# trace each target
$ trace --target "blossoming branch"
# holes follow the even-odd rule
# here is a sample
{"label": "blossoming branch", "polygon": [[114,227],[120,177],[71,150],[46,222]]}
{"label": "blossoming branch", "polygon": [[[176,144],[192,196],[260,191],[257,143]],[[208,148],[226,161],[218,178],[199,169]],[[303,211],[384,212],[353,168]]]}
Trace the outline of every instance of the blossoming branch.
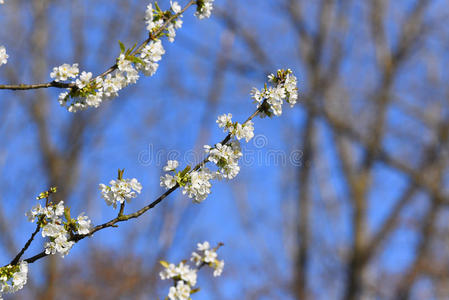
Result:
{"label": "blossoming branch", "polygon": [[[290,69],[282,70],[268,76],[270,87],[266,84],[262,90],[253,88],[252,97],[257,105],[255,112],[243,123],[233,122],[231,113],[218,116],[217,123],[227,134],[223,140],[213,146],[205,145],[206,158],[200,163],[193,167],[187,166],[182,170],[177,170],[180,162],[169,160],[163,170],[169,173],[161,177],[160,185],[168,190],[151,203],[132,213],[128,214],[124,213],[125,204],[135,198],[142,191],[142,186],[136,178],[128,179],[123,177],[125,170],[119,170],[117,180],[110,180],[109,185],[99,184],[101,194],[107,205],[116,209],[119,203],[120,207],[117,217],[105,223],[93,227],[89,218],[82,213],[75,219],[71,217],[70,208],[64,206],[62,201],[57,202],[49,200],[56,192],[55,187],[40,194],[36,199],[41,200],[45,199],[45,205],[37,204],[27,215],[30,221],[38,223],[36,229],[20,252],[10,263],[0,269],[0,295],[4,292],[13,292],[21,289],[26,282],[28,265],[44,257],[58,253],[63,257],[68,254],[73,245],[84,238],[92,236],[98,231],[111,227],[116,227],[118,223],[139,217],[149,210],[153,208],[179,187],[183,189],[183,193],[197,203],[204,201],[210,193],[212,185],[211,180],[232,179],[240,172],[238,161],[241,156],[240,140],[244,139],[247,143],[254,135],[254,124],[252,120],[257,116],[264,117],[281,116],[284,100],[292,106],[296,103],[298,98],[297,87],[297,80]],[[199,253],[192,254],[192,259],[198,267],[205,264],[215,269],[214,275],[219,276],[223,267],[223,262],[216,260],[215,250],[210,250],[207,243],[198,248]],[[175,268],[176,273],[172,276],[164,275],[163,277],[175,279],[176,284],[169,292],[169,299],[190,299],[184,295],[190,295],[195,284],[189,279],[183,278]],[[42,252],[26,259],[20,260],[41,228],[43,237],[48,239]],[[208,162],[215,165],[215,171],[205,167]],[[173,268],[168,265],[168,269]]]}
{"label": "blossoming branch", "polygon": [[[0,85],[0,89],[23,90],[54,87],[68,89],[59,95],[59,103],[71,112],[75,112],[91,107],[97,108],[104,100],[109,100],[118,96],[118,92],[130,84],[135,84],[140,77],[139,72],[151,77],[158,69],[160,60],[165,52],[160,38],[166,36],[170,42],[173,42],[176,35],[176,30],[182,27],[182,14],[191,6],[196,4],[195,16],[201,19],[210,17],[213,8],[212,4],[214,0],[190,0],[182,9],[177,1],[170,1],[170,9],[163,11],[156,2],[147,6],[145,13],[145,22],[149,37],[137,47],[137,44],[128,49],[119,41],[121,51],[114,65],[100,75],[93,77],[93,73],[86,71],[80,72],[78,63],[70,64],[65,63],[53,69],[50,75],[52,82],[41,84]],[[4,46],[0,46],[0,66],[7,63],[8,56]]]}
{"label": "blossoming branch", "polygon": [[224,244],[220,243],[214,248],[211,248],[209,242],[205,241],[205,242],[197,244],[197,251],[192,252],[190,260],[195,264],[195,267],[191,267],[186,260],[182,261],[177,265],[163,261],[159,261],[164,268],[164,270],[159,274],[162,280],[173,279],[173,286],[169,288],[168,299],[173,300],[186,300],[191,299],[190,295],[199,291],[199,288],[195,288],[197,281],[197,273],[202,267],[207,266],[214,270],[213,274],[214,278],[222,274],[224,266],[224,261],[217,258],[217,249]]}

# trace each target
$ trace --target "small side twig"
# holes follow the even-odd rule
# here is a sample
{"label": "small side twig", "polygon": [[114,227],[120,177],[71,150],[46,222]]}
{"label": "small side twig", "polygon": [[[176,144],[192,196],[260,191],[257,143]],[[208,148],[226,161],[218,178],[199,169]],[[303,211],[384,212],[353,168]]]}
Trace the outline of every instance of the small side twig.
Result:
{"label": "small side twig", "polygon": [[10,263],[10,265],[15,265],[17,264],[24,253],[29,247],[34,239],[34,238],[36,235],[40,230],[40,225],[38,221],[37,224],[35,231],[34,231],[31,236],[22,249]]}

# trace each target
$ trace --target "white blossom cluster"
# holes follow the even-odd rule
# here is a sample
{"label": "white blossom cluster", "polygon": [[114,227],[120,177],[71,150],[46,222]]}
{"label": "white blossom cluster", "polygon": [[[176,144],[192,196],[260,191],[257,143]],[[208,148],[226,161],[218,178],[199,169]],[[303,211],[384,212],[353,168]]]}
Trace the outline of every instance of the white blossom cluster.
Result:
{"label": "white blossom cluster", "polygon": [[56,82],[65,81],[69,79],[67,78],[75,78],[78,76],[79,72],[78,64],[76,64],[70,65],[66,63],[62,65],[57,67],[54,67],[52,72],[50,73],[50,77],[54,79]]}
{"label": "white blossom cluster", "polygon": [[243,124],[236,122],[232,124],[232,116],[230,113],[219,116],[217,120],[219,127],[223,127],[225,131],[228,131],[235,139],[223,145],[219,143],[212,147],[208,145],[203,146],[208,156],[208,161],[215,163],[219,170],[214,172],[203,166],[198,170],[178,172],[176,170],[180,162],[169,160],[163,170],[173,174],[166,174],[160,178],[160,185],[167,189],[171,189],[177,184],[183,188],[183,194],[185,194],[195,202],[199,203],[205,200],[211,191],[211,180],[224,178],[229,179],[235,178],[241,169],[238,165],[238,161],[242,154],[239,140],[244,138],[248,142],[254,135],[253,121],[249,121]]}
{"label": "white blossom cluster", "polygon": [[139,78],[139,70],[148,76],[152,76],[156,71],[159,65],[157,63],[165,52],[159,39],[155,41],[150,41],[142,50],[138,56],[127,55],[122,51],[117,60],[117,68],[112,72],[103,77],[99,76],[93,79],[91,72],[83,71],[78,79],[79,72],[77,63],[71,67],[66,64],[55,68],[51,76],[56,81],[64,81],[70,78],[76,79],[71,82],[76,84],[76,89],[69,89],[59,95],[59,103],[71,112],[75,112],[86,109],[89,107],[99,107],[104,100],[109,100],[117,97],[120,90],[131,84],[135,84]]}
{"label": "white blossom cluster", "polygon": [[101,191],[102,197],[104,199],[108,206],[112,205],[114,209],[117,207],[117,203],[123,204],[125,200],[128,202],[132,199],[137,197],[137,194],[141,194],[142,186],[135,177],[132,179],[122,179],[112,180],[108,183],[111,185],[100,184],[99,187]]}
{"label": "white blossom cluster", "polygon": [[224,267],[224,261],[216,259],[218,256],[216,252],[217,248],[211,248],[209,242],[205,241],[205,242],[197,244],[197,252],[193,252],[191,256],[191,261],[193,261],[197,267],[202,266],[200,265],[205,264],[214,269],[213,275],[216,277],[221,275]]}
{"label": "white blossom cluster", "polygon": [[0,66],[7,63],[7,60],[9,56],[8,55],[6,52],[6,48],[4,46],[0,46]]}
{"label": "white blossom cluster", "polygon": [[168,297],[171,300],[186,300],[190,299],[190,295],[194,292],[193,288],[196,284],[197,280],[197,272],[202,266],[206,265],[214,269],[214,276],[220,276],[223,270],[224,264],[224,260],[218,261],[216,251],[219,247],[211,248],[209,242],[205,241],[204,243],[197,243],[197,252],[193,252],[190,260],[195,263],[196,268],[193,268],[187,264],[184,261],[176,265],[161,261],[161,263],[164,267],[164,270],[159,273],[162,280],[173,279],[175,282],[174,286],[170,287]]}
{"label": "white blossom cluster", "polygon": [[213,9],[213,4],[214,0],[198,0],[197,3],[197,9],[195,13],[195,16],[199,18],[199,19],[208,18],[211,16],[211,13]]}
{"label": "white blossom cluster", "polygon": [[[130,84],[135,84],[139,78],[139,70],[146,76],[151,76],[155,74],[159,66],[158,62],[160,61],[165,53],[160,37],[166,35],[171,43],[173,42],[176,35],[176,30],[182,27],[182,15],[178,15],[182,9],[178,2],[174,1],[170,1],[171,7],[168,11],[162,11],[156,3],[154,6],[150,3],[147,7],[145,14],[146,29],[150,32],[151,39],[143,48],[139,48],[134,51],[134,47],[130,49],[126,50],[120,42],[121,52],[116,61],[116,69],[104,76],[98,76],[93,78],[91,72],[83,71],[78,78],[79,73],[78,64],[70,65],[66,64],[53,68],[53,72],[49,75],[57,82],[65,81],[72,79],[70,83],[76,86],[60,94],[58,100],[61,105],[65,107],[71,112],[75,112],[86,109],[90,107],[98,108],[103,101],[112,99],[118,96],[118,92]],[[168,24],[164,23],[176,15]],[[165,24],[165,28],[161,32],[159,29]]]}
{"label": "white blossom cluster", "polygon": [[160,178],[160,186],[167,188],[165,189],[169,189],[173,188],[180,179],[180,173],[176,174],[176,169],[179,165],[179,162],[175,160],[169,160],[166,165],[163,169],[167,172],[173,172],[174,175],[168,174],[166,174]]}
{"label": "white blossom cluster", "polygon": [[227,179],[232,179],[239,173],[240,169],[238,165],[238,159],[242,156],[240,144],[238,140],[233,140],[223,145],[219,143],[212,147],[208,145],[204,146],[205,150],[208,155],[207,161],[215,163],[218,167],[218,171],[212,171],[202,165],[198,170],[189,171],[189,167],[181,171],[175,171],[179,164],[177,161],[169,160],[163,171],[170,172],[160,177],[160,186],[170,189],[174,187],[178,184],[183,189],[181,193],[185,194],[195,202],[198,203],[204,201],[211,192],[211,180],[226,178]]}
{"label": "white blossom cluster", "polygon": [[167,264],[162,272],[160,272],[160,276],[162,280],[171,279],[175,279],[184,281],[186,283],[191,286],[195,286],[197,281],[197,270],[192,268],[187,264],[183,263],[185,262],[181,262],[176,266],[173,264]]}
{"label": "white blossom cluster", "polygon": [[[210,181],[214,179],[232,179],[237,176],[240,171],[238,162],[242,154],[239,140],[244,139],[248,143],[254,136],[254,124],[250,119],[242,124],[232,121],[232,113],[219,115],[216,122],[220,128],[229,133],[228,139],[225,144],[219,143],[212,147],[208,145],[204,145],[205,152],[208,154],[207,161],[214,163],[218,169],[216,172],[212,171],[202,165],[198,170],[190,171],[190,167],[178,172],[176,170],[179,164],[177,161],[169,161],[163,171],[170,172],[160,177],[160,185],[169,190],[178,184],[183,190],[183,194],[187,194],[193,201],[198,203],[203,201],[210,193],[211,184]],[[276,75],[273,74],[269,75],[269,80],[274,86],[261,90],[253,89],[252,95],[258,104],[258,113],[261,117],[274,115],[279,116],[282,112],[282,105],[284,100],[288,102],[292,106],[296,103],[298,98],[297,87],[297,80],[290,69],[285,70],[278,70]]]}
{"label": "white blossom cluster", "polygon": [[238,140],[234,140],[227,144],[222,145],[221,143],[216,144],[214,148],[212,148],[208,145],[204,146],[205,150],[209,155],[208,160],[216,164],[219,170],[216,175],[220,178],[232,179],[237,176],[240,170],[238,163],[239,159],[242,155],[240,144]]}
{"label": "white blossom cluster", "polygon": [[26,261],[22,261],[18,264],[13,266],[10,265],[0,268],[0,300],[2,300],[2,294],[7,293],[13,293],[23,288],[27,281],[28,269],[28,265]]}
{"label": "white blossom cluster", "polygon": [[254,125],[252,121],[248,121],[243,124],[237,122],[233,123],[232,120],[232,115],[233,114],[229,113],[218,116],[216,123],[220,126],[219,127],[224,129],[224,132],[229,132],[232,137],[236,137],[239,140],[244,138],[248,143],[254,136]]}
{"label": "white blossom cluster", "polygon": [[[151,33],[157,30],[172,16],[180,13],[182,9],[177,1],[170,1],[170,10],[166,11],[161,11],[157,3],[153,9],[153,4],[150,3],[147,7],[145,14],[146,29]],[[166,25],[165,32],[170,42],[174,42],[174,39],[176,35],[176,29],[182,28],[183,21],[180,19],[184,16],[180,15],[174,19]]]}
{"label": "white blossom cluster", "polygon": [[140,54],[140,59],[144,63],[138,64],[138,69],[143,72],[145,76],[151,76],[155,74],[159,66],[158,62],[162,59],[162,55],[165,54],[165,51],[160,40],[155,40],[157,41],[152,41],[145,46],[142,50]]}
{"label": "white blossom cluster", "polygon": [[[63,257],[68,254],[74,243],[70,238],[72,234],[89,234],[92,225],[90,219],[82,213],[78,217],[77,219],[71,219],[65,214],[66,210],[63,201],[58,202],[60,203],[54,205],[52,204],[43,207],[39,204],[34,207],[28,212],[26,214],[30,222],[34,222],[36,219],[42,228],[42,237],[48,237],[51,239],[45,245],[45,254],[53,254],[58,253]],[[63,219],[64,216],[66,220]]]}
{"label": "white blossom cluster", "polygon": [[168,297],[168,299],[173,300],[187,300],[191,299],[190,296],[192,292],[192,288],[187,284],[184,281],[180,280],[181,281],[177,281],[176,286],[172,287],[170,287]]}
{"label": "white blossom cluster", "polygon": [[0,0],[0,4],[4,4],[4,0]]}
{"label": "white blossom cluster", "polygon": [[189,172],[187,168],[183,171],[176,171],[176,169],[179,165],[179,162],[175,160],[169,160],[163,170],[170,173],[160,177],[160,186],[169,189],[173,188],[178,183],[183,189],[183,194],[187,194],[188,197],[193,199],[193,201],[199,203],[206,199],[210,192],[211,185],[210,180],[215,179],[217,175],[206,168]]}
{"label": "white blossom cluster", "polygon": [[279,116],[282,114],[282,105],[284,100],[288,102],[292,108],[296,103],[298,98],[297,79],[292,73],[291,69],[285,70],[278,70],[277,74],[270,74],[268,77],[269,81],[274,86],[266,87],[260,90],[253,88],[252,92],[252,97],[258,104],[259,108],[264,102],[268,105],[267,109],[263,109],[261,112],[261,117],[267,115],[271,117],[272,115]]}
{"label": "white blossom cluster", "polygon": [[210,181],[216,178],[216,173],[212,172],[207,168],[202,168],[199,170],[188,173],[188,181],[183,190],[183,194],[187,194],[189,198],[193,199],[194,202],[199,203],[205,200],[210,193],[211,184]]}

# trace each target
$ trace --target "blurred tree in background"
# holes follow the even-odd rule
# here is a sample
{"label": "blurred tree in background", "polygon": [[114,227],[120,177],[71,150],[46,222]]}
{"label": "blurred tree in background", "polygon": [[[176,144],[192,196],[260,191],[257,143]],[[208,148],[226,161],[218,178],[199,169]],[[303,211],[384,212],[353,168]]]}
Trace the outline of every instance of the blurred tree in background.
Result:
{"label": "blurred tree in background", "polygon": [[[0,256],[5,263],[16,254],[33,228],[22,214],[35,204],[34,196],[51,185],[59,186],[58,197],[76,209],[85,210],[96,224],[111,215],[98,195],[98,183],[108,181],[120,167],[143,183],[142,204],[160,195],[159,175],[168,156],[183,161],[201,158],[201,146],[223,136],[215,125],[216,114],[231,112],[241,120],[254,108],[249,95],[252,86],[261,87],[269,74],[279,68],[292,68],[299,79],[300,104],[279,120],[256,120],[256,142],[244,150],[251,155],[242,166],[242,173],[231,183],[219,183],[205,202],[195,206],[179,192],[143,218],[106,231],[77,245],[68,258],[49,257],[34,264],[27,286],[13,299],[155,299],[164,295],[167,286],[158,280],[158,260],[165,257],[182,258],[198,240],[224,241],[221,256],[226,262],[223,278],[207,281],[193,299],[449,299],[449,170],[449,87],[448,83],[449,4],[442,0],[319,0],[315,1],[295,0],[216,0],[212,18],[200,22],[187,12],[175,43],[168,45],[157,75],[140,81],[102,108],[71,114],[59,106],[55,89],[20,92],[4,91],[0,92]],[[147,1],[94,1],[9,0],[0,9],[0,41],[8,48],[9,62],[0,69],[1,83],[47,83],[51,68],[67,61],[98,73],[104,71],[119,54],[118,39],[129,45],[145,38],[143,15]],[[170,1],[159,1],[161,6],[168,6]]]}

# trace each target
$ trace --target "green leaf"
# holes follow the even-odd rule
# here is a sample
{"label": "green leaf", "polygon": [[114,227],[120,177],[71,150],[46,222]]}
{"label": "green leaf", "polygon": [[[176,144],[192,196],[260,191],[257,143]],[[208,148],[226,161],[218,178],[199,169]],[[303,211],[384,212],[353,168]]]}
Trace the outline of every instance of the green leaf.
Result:
{"label": "green leaf", "polygon": [[169,263],[165,261],[162,260],[158,262],[164,267],[167,268],[169,267]]}
{"label": "green leaf", "polygon": [[192,294],[196,293],[200,291],[200,288],[194,288],[196,289],[192,289],[190,292],[190,294]]}
{"label": "green leaf", "polygon": [[157,13],[162,13],[162,11],[159,6],[157,2],[154,3],[154,4],[156,8],[156,10],[159,12]]}
{"label": "green leaf", "polygon": [[124,179],[123,178],[123,176],[125,169],[118,169],[118,180]]}
{"label": "green leaf", "polygon": [[181,173],[181,177],[184,177],[191,169],[190,165],[188,165]]}
{"label": "green leaf", "polygon": [[136,42],[129,50],[128,50],[130,54],[135,48],[136,48],[137,44]]}
{"label": "green leaf", "polygon": [[69,207],[65,207],[64,210],[64,215],[67,221],[70,222],[71,220],[70,209]]}
{"label": "green leaf", "polygon": [[124,44],[119,40],[120,41],[118,41],[120,46],[121,52],[122,53],[124,53],[126,49]]}

